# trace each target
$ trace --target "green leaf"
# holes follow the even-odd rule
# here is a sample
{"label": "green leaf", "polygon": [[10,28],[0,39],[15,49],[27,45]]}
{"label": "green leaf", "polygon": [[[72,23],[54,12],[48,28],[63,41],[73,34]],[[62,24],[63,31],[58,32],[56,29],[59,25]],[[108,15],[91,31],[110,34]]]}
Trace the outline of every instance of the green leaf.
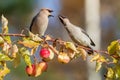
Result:
{"label": "green leaf", "polygon": [[12,61],[14,59],[12,59],[6,55],[1,53],[0,54],[0,61]]}
{"label": "green leaf", "polygon": [[117,41],[113,41],[108,47],[108,53],[114,55],[112,54],[116,54],[116,53],[119,49],[119,42]]}
{"label": "green leaf", "polygon": [[66,48],[68,48],[76,52],[78,52],[75,46],[72,42],[66,42],[65,44]]}
{"label": "green leaf", "polygon": [[107,78],[112,79],[114,78],[114,72],[112,68],[108,68],[107,71],[107,76],[106,74]]}
{"label": "green leaf", "polygon": [[96,67],[95,71],[98,72],[101,68],[102,66],[102,62],[96,62]]}

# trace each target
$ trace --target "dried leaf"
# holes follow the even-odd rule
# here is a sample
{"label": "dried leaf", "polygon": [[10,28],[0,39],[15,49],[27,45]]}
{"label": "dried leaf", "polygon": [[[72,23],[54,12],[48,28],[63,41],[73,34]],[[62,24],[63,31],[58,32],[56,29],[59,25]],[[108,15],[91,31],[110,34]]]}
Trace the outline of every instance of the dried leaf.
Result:
{"label": "dried leaf", "polygon": [[9,44],[5,42],[3,47],[3,51],[6,53],[8,53],[10,48],[10,45]]}
{"label": "dried leaf", "polygon": [[[7,34],[9,32],[8,29],[8,22],[7,17],[6,19],[3,15],[1,16],[2,20],[1,18],[2,24],[2,32],[3,34]],[[11,41],[10,36],[5,36],[3,37],[6,42],[7,40],[7,43],[11,43]]]}
{"label": "dried leaf", "polygon": [[46,42],[48,40],[52,40],[52,38],[48,35],[46,35],[45,38]]}
{"label": "dried leaf", "polygon": [[16,58],[16,55],[18,51],[18,48],[16,44],[15,43],[12,47],[12,57],[15,58]]}
{"label": "dried leaf", "polygon": [[2,33],[4,34],[8,33],[8,22],[7,18],[4,17],[4,15],[1,16],[2,20],[1,18],[2,24]]}

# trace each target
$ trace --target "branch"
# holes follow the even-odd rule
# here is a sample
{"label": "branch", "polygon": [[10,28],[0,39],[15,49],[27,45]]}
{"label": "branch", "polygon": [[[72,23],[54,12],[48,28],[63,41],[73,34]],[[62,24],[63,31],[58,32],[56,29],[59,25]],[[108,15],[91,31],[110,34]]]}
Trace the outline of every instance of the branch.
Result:
{"label": "branch", "polygon": [[0,36],[13,36],[24,37],[30,37],[28,36],[27,36],[23,34],[14,34],[10,33],[8,34],[4,34],[0,33]]}
{"label": "branch", "polygon": [[[14,33],[4,34],[0,33],[0,36],[10,36],[23,37],[28,37],[30,36],[25,36],[27,35],[20,33],[22,34],[12,34]],[[64,43],[66,42],[60,39],[57,39],[51,38],[49,35],[50,39],[49,40],[45,40],[47,41],[56,42],[62,45],[66,44]],[[94,52],[98,53],[102,53],[106,54],[115,58],[120,58],[120,57],[117,56],[117,57],[114,55],[110,55],[107,51],[99,50],[93,50]],[[57,55],[59,53],[51,46],[47,43],[48,47],[53,50],[53,53],[54,51]],[[77,46],[86,50],[91,50],[93,49],[88,48],[84,46],[79,45]]]}

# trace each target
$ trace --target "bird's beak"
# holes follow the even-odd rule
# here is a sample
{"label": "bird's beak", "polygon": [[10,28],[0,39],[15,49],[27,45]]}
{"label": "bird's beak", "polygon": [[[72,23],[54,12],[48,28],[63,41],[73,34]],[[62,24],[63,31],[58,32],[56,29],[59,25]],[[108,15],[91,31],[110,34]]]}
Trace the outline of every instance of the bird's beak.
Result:
{"label": "bird's beak", "polygon": [[[50,13],[55,12],[52,10],[48,9],[48,10]],[[49,17],[55,17],[51,14],[50,14]]]}
{"label": "bird's beak", "polygon": [[62,24],[65,25],[67,24],[64,23],[64,19],[65,17],[61,15],[58,16],[58,17]]}
{"label": "bird's beak", "polygon": [[49,17],[55,17],[53,15],[49,15]]}

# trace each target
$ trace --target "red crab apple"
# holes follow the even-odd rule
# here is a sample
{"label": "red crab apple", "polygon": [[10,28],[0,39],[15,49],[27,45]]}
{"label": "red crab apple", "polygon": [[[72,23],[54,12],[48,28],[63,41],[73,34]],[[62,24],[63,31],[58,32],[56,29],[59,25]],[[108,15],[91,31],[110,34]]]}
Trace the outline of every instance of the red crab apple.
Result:
{"label": "red crab apple", "polygon": [[40,51],[40,56],[43,58],[48,58],[50,55],[50,51],[46,48],[42,48]]}
{"label": "red crab apple", "polygon": [[36,68],[35,64],[33,64],[29,66],[26,66],[26,73],[30,76],[34,76],[35,74]]}
{"label": "red crab apple", "polygon": [[62,63],[69,63],[70,61],[70,57],[65,53],[60,53],[58,56],[58,61]]}
{"label": "red crab apple", "polygon": [[51,49],[43,48],[40,50],[40,56],[42,57],[43,61],[47,62],[53,59],[54,58],[54,54],[52,50]]}

